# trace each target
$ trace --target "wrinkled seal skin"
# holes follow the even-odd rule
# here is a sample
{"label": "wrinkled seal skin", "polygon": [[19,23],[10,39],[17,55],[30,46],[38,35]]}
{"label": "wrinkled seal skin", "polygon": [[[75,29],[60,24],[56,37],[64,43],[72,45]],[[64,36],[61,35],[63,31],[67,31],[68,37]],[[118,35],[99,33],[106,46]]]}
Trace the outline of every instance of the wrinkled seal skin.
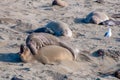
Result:
{"label": "wrinkled seal skin", "polygon": [[102,12],[101,12],[96,11],[92,12],[86,16],[85,22],[88,23],[92,22],[91,23],[99,24],[107,20],[109,20],[109,18],[106,14]]}
{"label": "wrinkled seal skin", "polygon": [[58,37],[64,36],[65,37],[71,38],[73,36],[72,33],[71,29],[69,28],[68,24],[65,23],[60,21],[53,21],[49,22],[46,26],[35,30],[34,32],[43,32],[52,34]]}
{"label": "wrinkled seal skin", "polygon": [[67,49],[59,46],[53,45],[48,46],[44,47],[42,47],[42,48],[38,50],[37,54],[33,55],[29,49],[30,48],[26,48],[28,47],[26,46],[21,45],[20,50],[20,54],[19,52],[21,60],[24,62],[31,62],[29,63],[34,62],[40,62],[44,64],[53,64],[60,63],[62,61],[67,61],[65,60],[70,61],[74,60],[73,59],[73,56],[71,52]]}
{"label": "wrinkled seal skin", "polygon": [[73,47],[68,45],[68,44],[63,42],[58,38],[50,34],[46,33],[33,33],[31,34],[27,37],[26,42],[27,47],[28,47],[33,55],[37,54],[38,50],[42,48],[43,47],[50,45],[57,45],[63,47],[67,49],[71,52],[74,57],[75,58],[76,58],[76,54],[80,53],[79,52],[79,50],[78,49],[74,47],[73,49]]}
{"label": "wrinkled seal skin", "polygon": [[52,3],[52,5],[58,5],[63,7],[67,7],[68,5],[65,1],[59,0],[54,0]]}

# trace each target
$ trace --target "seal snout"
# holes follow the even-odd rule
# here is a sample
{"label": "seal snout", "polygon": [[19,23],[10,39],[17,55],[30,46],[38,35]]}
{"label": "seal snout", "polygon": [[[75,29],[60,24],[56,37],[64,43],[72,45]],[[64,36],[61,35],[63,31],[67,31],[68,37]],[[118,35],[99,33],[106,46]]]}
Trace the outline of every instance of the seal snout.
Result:
{"label": "seal snout", "polygon": [[24,52],[25,46],[26,45],[22,44],[20,46],[20,52],[18,52],[18,54],[22,54]]}

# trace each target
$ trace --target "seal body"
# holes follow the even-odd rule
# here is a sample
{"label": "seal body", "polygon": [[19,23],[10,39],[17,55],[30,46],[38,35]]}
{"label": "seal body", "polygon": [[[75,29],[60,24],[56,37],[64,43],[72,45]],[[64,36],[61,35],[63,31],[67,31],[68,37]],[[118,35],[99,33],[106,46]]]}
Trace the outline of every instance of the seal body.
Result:
{"label": "seal body", "polygon": [[50,34],[46,33],[33,33],[29,35],[26,40],[26,44],[27,46],[30,50],[33,55],[37,54],[38,53],[38,49],[39,50],[43,47],[45,47],[49,45],[57,45],[63,47],[67,49],[71,52],[75,59],[76,54],[80,53],[79,52],[79,50],[78,49],[74,47],[69,45],[63,41],[56,37]]}
{"label": "seal body", "polygon": [[68,25],[68,24],[65,23],[60,21],[52,21],[46,25],[46,28],[48,28],[54,32],[54,35],[58,36],[59,38],[59,36],[72,37],[72,32]]}
{"label": "seal body", "polygon": [[37,49],[38,51],[39,49],[48,45],[59,45],[59,39],[56,37],[46,33],[33,33],[29,35],[26,40],[26,44],[29,49],[30,47],[30,49],[32,53],[32,54],[36,54],[37,53]]}
{"label": "seal body", "polygon": [[49,45],[51,46],[42,47],[42,48],[38,50],[37,54],[33,55],[30,51],[29,48],[28,48],[25,46],[21,46],[21,49],[19,55],[20,53],[20,57],[23,62],[40,62],[44,64],[53,64],[58,63],[62,61],[67,61],[65,60],[72,61],[73,60],[73,56],[71,52],[67,49],[59,46],[53,45]]}
{"label": "seal body", "polygon": [[52,21],[50,22],[46,25],[46,26],[35,30],[34,32],[42,32],[49,33],[58,37],[61,37],[62,36],[71,38],[73,35],[71,30],[68,25],[68,24],[65,23],[61,21]]}
{"label": "seal body", "polygon": [[107,20],[109,20],[109,18],[106,14],[102,12],[95,11],[93,12],[92,12],[86,16],[85,22],[88,23],[92,22],[96,24],[99,24]]}
{"label": "seal body", "polygon": [[71,61],[73,60],[73,56],[71,52],[67,49],[59,46],[53,45],[49,45],[51,46],[42,47],[38,53],[39,54],[34,55],[36,59],[44,64],[52,64],[59,63],[59,62],[68,60]]}
{"label": "seal body", "polygon": [[62,0],[54,0],[52,3],[52,5],[58,5],[63,7],[67,7],[68,6],[67,2],[66,2]]}

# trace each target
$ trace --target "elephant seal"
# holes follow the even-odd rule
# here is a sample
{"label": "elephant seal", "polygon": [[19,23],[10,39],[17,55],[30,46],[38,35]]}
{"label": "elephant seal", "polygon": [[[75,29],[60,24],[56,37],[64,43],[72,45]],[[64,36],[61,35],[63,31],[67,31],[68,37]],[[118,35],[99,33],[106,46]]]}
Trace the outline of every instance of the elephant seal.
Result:
{"label": "elephant seal", "polygon": [[34,32],[43,32],[52,34],[58,37],[61,37],[62,36],[71,38],[73,35],[71,30],[68,25],[68,24],[65,23],[61,21],[52,21],[50,22],[49,22],[46,26],[35,30]]}
{"label": "elephant seal", "polygon": [[109,20],[109,18],[105,13],[97,11],[94,11],[92,12],[86,16],[85,21],[86,23],[90,23],[91,22],[92,23],[99,24],[107,20]]}
{"label": "elephant seal", "polygon": [[67,2],[66,2],[62,0],[54,0],[52,3],[52,5],[58,5],[63,7],[67,7],[68,6]]}
{"label": "elephant seal", "polygon": [[[99,24],[107,26],[111,26],[120,25],[120,21],[117,21],[110,17],[110,18],[103,12],[95,11],[93,12],[92,12],[86,16],[86,18],[84,20],[85,23],[92,23]],[[119,14],[115,14],[117,15],[114,15],[114,17],[119,17]]]}
{"label": "elephant seal", "polygon": [[57,37],[47,33],[33,33],[29,35],[28,36],[26,40],[26,44],[27,46],[30,50],[33,55],[37,54],[38,50],[43,47],[50,45],[57,45],[63,47],[67,49],[73,54],[75,60],[77,53],[78,55],[79,51],[76,47],[72,48],[74,47],[69,45],[71,44],[68,44],[58,38]]}
{"label": "elephant seal", "polygon": [[20,54],[19,52],[21,60],[24,62],[37,62],[35,61],[40,62],[44,64],[53,64],[58,63],[62,61],[67,61],[65,60],[72,61],[73,60],[73,56],[71,52],[67,49],[59,46],[54,45],[50,45],[45,47],[42,47],[42,48],[38,50],[37,54],[33,55],[27,46],[25,46],[21,45],[20,50]]}

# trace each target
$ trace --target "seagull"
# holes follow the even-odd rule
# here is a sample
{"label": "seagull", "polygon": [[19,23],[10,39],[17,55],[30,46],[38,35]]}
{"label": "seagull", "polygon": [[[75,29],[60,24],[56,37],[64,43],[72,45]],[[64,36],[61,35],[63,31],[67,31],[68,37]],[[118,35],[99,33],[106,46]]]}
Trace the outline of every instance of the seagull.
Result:
{"label": "seagull", "polygon": [[112,36],[111,28],[107,29],[109,30],[104,34],[104,37],[108,37],[108,38]]}

